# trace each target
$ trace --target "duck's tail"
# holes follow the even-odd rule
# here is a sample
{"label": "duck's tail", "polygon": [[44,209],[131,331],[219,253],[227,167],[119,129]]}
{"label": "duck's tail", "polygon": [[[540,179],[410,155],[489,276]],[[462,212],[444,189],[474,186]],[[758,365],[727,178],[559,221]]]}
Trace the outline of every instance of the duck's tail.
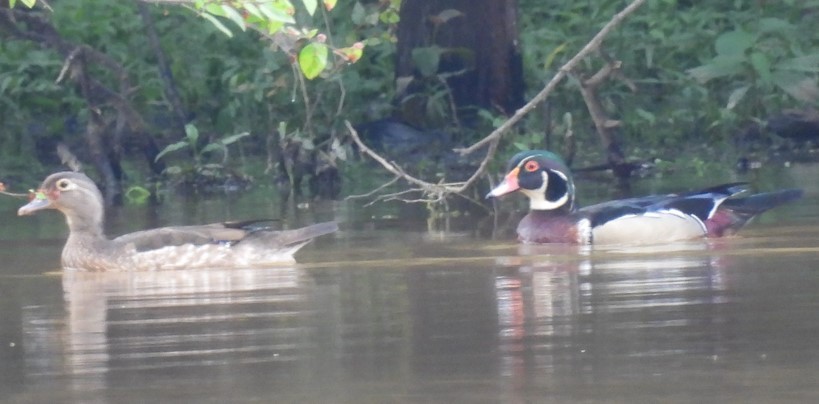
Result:
{"label": "duck's tail", "polygon": [[706,226],[708,230],[708,235],[716,237],[733,234],[745,225],[752,219],[758,215],[768,210],[788,202],[796,200],[802,197],[804,191],[800,189],[785,189],[771,192],[756,194],[745,197],[733,198],[725,200],[717,209],[713,216],[706,221]]}

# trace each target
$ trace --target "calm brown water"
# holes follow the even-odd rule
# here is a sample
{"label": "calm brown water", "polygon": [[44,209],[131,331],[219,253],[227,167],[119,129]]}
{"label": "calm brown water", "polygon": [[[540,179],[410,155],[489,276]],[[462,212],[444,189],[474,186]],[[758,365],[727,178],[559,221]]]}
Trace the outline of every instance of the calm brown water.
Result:
{"label": "calm brown water", "polygon": [[424,220],[411,219],[419,212],[376,208],[370,211],[351,203],[320,204],[308,210],[280,212],[264,198],[193,202],[176,201],[158,210],[134,207],[115,212],[110,219],[113,234],[161,224],[283,215],[296,224],[336,218],[344,222],[344,230],[306,247],[299,256],[300,264],[287,268],[119,274],[63,273],[56,271],[65,228],[56,213],[17,219],[15,201],[0,201],[0,399],[6,403],[79,402],[87,403],[172,402],[382,403],[679,402],[819,402],[819,168],[795,170],[774,183],[800,184],[809,192],[804,200],[765,216],[737,238],[653,247],[585,251],[564,247],[521,248],[508,238],[490,240],[463,223],[450,233],[427,232]]}

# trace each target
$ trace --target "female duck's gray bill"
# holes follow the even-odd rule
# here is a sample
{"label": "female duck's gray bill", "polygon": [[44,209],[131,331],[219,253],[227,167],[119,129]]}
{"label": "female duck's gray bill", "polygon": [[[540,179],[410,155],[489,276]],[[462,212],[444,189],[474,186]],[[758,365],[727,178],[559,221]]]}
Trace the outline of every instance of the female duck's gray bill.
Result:
{"label": "female duck's gray bill", "polygon": [[18,216],[31,215],[38,211],[43,209],[47,209],[51,208],[51,202],[48,198],[41,197],[38,195],[32,199],[29,203],[23,206],[18,209]]}

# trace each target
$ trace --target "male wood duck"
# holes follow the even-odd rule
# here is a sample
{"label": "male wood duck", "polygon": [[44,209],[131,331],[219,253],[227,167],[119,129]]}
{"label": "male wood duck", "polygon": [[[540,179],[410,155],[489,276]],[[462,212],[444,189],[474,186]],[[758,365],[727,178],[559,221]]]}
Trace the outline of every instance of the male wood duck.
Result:
{"label": "male wood duck", "polygon": [[519,240],[526,243],[615,244],[651,244],[707,237],[718,237],[733,234],[753,217],[780,204],[797,199],[803,194],[801,189],[789,189],[735,198],[747,190],[747,183],[724,184],[698,191],[677,194],[657,195],[610,201],[578,209],[575,204],[575,187],[570,170],[556,154],[544,150],[523,151],[512,157],[508,165],[508,173],[500,184],[490,191],[487,197],[498,197],[518,190],[530,199],[530,211],[519,223],[517,230]]}
{"label": "male wood duck", "polygon": [[260,221],[233,223],[217,223],[204,225],[167,227],[141,231],[109,239],[103,233],[104,204],[101,194],[95,183],[84,174],[72,172],[59,172],[47,177],[30,202],[18,210],[18,215],[29,215],[44,209],[57,209],[65,215],[70,232],[61,257],[63,268],[84,271],[123,271],[218,267],[222,268],[264,266],[295,262],[293,254],[314,238],[336,231],[338,227],[335,222],[320,223],[294,230],[274,231],[259,225]]}

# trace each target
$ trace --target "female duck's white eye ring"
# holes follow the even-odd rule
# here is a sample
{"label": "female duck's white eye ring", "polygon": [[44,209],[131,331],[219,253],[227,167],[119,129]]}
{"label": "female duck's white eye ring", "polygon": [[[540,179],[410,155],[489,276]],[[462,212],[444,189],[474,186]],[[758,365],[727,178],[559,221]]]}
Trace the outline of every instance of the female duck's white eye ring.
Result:
{"label": "female duck's white eye ring", "polygon": [[528,172],[534,172],[540,169],[539,165],[536,161],[532,160],[528,160],[524,165],[524,170]]}
{"label": "female duck's white eye ring", "polygon": [[71,185],[71,183],[70,181],[66,179],[62,179],[57,182],[57,188],[62,191],[70,189]]}

